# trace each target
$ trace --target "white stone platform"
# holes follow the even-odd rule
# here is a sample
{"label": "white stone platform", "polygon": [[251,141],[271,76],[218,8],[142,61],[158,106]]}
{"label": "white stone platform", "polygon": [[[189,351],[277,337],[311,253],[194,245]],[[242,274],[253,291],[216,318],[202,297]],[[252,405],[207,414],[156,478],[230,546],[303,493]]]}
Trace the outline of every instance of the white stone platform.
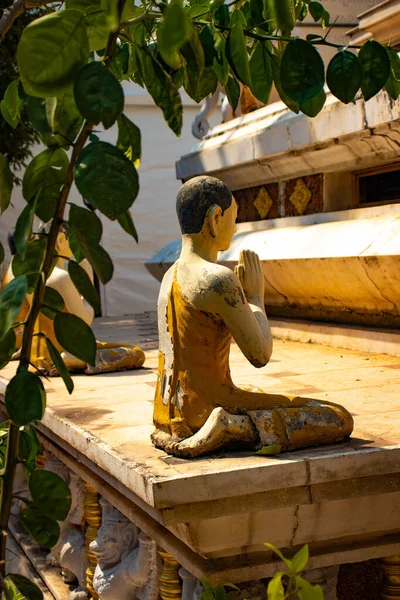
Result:
{"label": "white stone platform", "polygon": [[[170,457],[153,447],[149,438],[152,428],[152,401],[156,382],[157,336],[154,312],[132,318],[95,320],[97,339],[139,343],[147,353],[146,368],[136,371],[93,376],[75,376],[75,392],[70,397],[59,378],[44,383],[48,392],[48,409],[39,427],[43,444],[154,540],[171,554],[198,579],[205,576],[215,582],[225,580],[240,582],[271,576],[280,566],[262,544],[267,540],[290,553],[307,541],[310,545],[310,569],[400,553],[400,406],[398,400],[400,380],[400,358],[280,340],[275,342],[273,358],[267,367],[257,370],[250,366],[233,344],[231,355],[233,379],[238,386],[250,383],[276,393],[285,392],[342,403],[355,417],[355,432],[348,443],[285,454],[272,458],[245,452],[219,454],[194,460],[186,460]],[[4,390],[15,369],[15,362],[1,371],[0,392]]]}

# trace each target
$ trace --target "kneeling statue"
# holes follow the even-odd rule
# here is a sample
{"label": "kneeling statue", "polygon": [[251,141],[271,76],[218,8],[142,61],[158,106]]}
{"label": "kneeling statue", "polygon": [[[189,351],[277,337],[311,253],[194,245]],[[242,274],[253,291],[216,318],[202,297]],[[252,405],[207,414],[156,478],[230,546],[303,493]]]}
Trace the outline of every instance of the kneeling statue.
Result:
{"label": "kneeling statue", "polygon": [[[105,342],[97,341],[96,363],[93,367],[65,351],[64,352],[55,335],[52,319],[41,312],[35,324],[35,333],[44,333],[61,353],[65,364],[70,372],[83,372],[89,375],[139,368],[145,363],[145,355],[141,348],[135,345]],[[61,296],[65,305],[64,311],[80,317],[90,327],[94,318],[94,310],[80,294],[73,284],[68,272],[67,261],[73,259],[73,254],[69,245],[67,229],[63,226],[57,238],[56,246],[57,262],[46,284],[57,291]],[[58,374],[56,369],[53,365],[44,336],[35,336],[32,346],[31,359],[32,364],[43,371],[46,375],[53,376]],[[93,282],[93,270],[85,258],[80,264]]]}
{"label": "kneeling statue", "polygon": [[242,389],[235,386],[230,376],[229,355],[232,337],[249,362],[258,369],[269,362],[272,352],[272,337],[264,305],[264,279],[258,255],[251,251],[243,251],[234,272],[217,263],[218,252],[229,248],[235,229],[237,204],[229,188],[215,177],[201,176],[188,181],[180,188],[177,198],[177,211],[182,233],[182,250],[179,258],[163,277],[158,304],[159,354],[158,379],[155,395],[153,444],[167,452],[179,457],[195,457],[221,448],[275,446],[284,451],[343,441],[353,431],[353,419],[345,408],[329,402],[263,392],[254,388]]}

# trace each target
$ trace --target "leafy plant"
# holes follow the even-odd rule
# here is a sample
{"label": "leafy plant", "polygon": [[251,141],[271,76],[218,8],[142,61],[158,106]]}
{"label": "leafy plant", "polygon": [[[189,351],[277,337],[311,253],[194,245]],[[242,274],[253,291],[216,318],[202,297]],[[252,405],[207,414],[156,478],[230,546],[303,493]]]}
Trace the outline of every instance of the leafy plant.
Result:
{"label": "leafy plant", "polygon": [[[233,109],[238,105],[241,85],[247,85],[261,102],[267,103],[273,84],[289,109],[315,117],[325,104],[324,82],[343,103],[352,102],[360,92],[367,100],[384,87],[394,100],[400,93],[400,60],[395,50],[368,40],[358,55],[329,40],[329,28],[324,36],[311,34],[305,40],[291,36],[296,19],[303,20],[308,13],[326,29],[329,24],[329,15],[322,3],[308,0],[243,0],[226,4],[221,0],[142,0],[139,6],[132,0],[41,0],[41,13],[28,10],[35,1],[0,0],[0,70],[4,53],[11,49],[13,70],[5,85],[1,77],[1,112],[8,128],[12,128],[19,143],[11,148],[5,145],[0,156],[0,215],[10,204],[14,176],[10,168],[25,162],[30,142],[39,135],[46,148],[31,160],[23,175],[22,191],[26,204],[17,220],[15,231],[16,253],[11,264],[14,278],[0,293],[0,363],[3,368],[11,358],[16,346],[15,327],[24,327],[18,370],[8,386],[5,399],[8,416],[7,428],[0,428],[0,456],[3,461],[0,513],[0,569],[4,593],[12,598],[14,588],[29,598],[41,598],[41,592],[32,584],[11,574],[6,580],[5,545],[17,462],[24,464],[32,500],[25,498],[20,520],[40,544],[50,546],[57,542],[58,522],[67,514],[69,493],[63,484],[44,471],[40,477],[34,467],[35,443],[31,428],[43,417],[47,398],[38,370],[30,369],[33,335],[46,336],[35,328],[40,312],[54,320],[54,331],[61,347],[91,365],[95,362],[96,346],[93,333],[79,317],[63,312],[63,299],[46,285],[56,260],[55,245],[61,227],[67,229],[73,256],[67,269],[79,292],[96,309],[99,305],[98,293],[79,264],[86,257],[103,285],[112,279],[113,263],[101,244],[102,225],[96,211],[119,223],[125,232],[137,241],[138,237],[130,211],[139,190],[138,169],[141,153],[140,129],[124,114],[123,80],[132,80],[146,89],[163,112],[166,123],[179,137],[182,126],[181,86],[196,103],[215,91],[218,84],[224,86]],[[46,338],[49,353],[70,394],[74,384],[57,348]],[[101,140],[94,128],[101,124],[106,130],[117,123],[119,135],[115,146]],[[338,50],[326,72],[317,47],[330,46]],[[37,492],[39,478],[50,499],[60,506],[60,512],[52,515],[43,496]],[[84,208],[69,202],[69,192],[74,181],[84,200]],[[30,311],[24,323],[16,323],[27,292],[30,296]],[[34,215],[48,224],[37,238],[33,229]],[[17,138],[23,126],[30,135]],[[0,243],[0,263],[5,257]]]}
{"label": "leafy plant", "polygon": [[204,577],[201,581],[203,588],[204,588],[199,600],[228,600],[229,597],[225,588],[229,588],[239,590],[237,586],[229,582],[223,582],[219,584],[214,588],[209,580]]}
{"label": "leafy plant", "polygon": [[268,600],[324,600],[322,589],[319,585],[313,585],[301,576],[302,571],[304,571],[309,559],[308,544],[304,545],[295,555],[292,560],[285,558],[281,551],[273,545],[269,543],[263,544],[275,553],[284,563],[287,569],[286,571],[278,571],[271,580],[268,585]]}

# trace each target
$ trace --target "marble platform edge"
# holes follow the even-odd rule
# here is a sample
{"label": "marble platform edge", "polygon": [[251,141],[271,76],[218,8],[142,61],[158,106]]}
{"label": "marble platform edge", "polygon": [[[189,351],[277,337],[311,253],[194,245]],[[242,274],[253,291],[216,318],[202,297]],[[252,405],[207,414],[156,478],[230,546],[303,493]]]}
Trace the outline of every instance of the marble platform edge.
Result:
{"label": "marble platform edge", "polygon": [[387,354],[393,356],[400,356],[400,331],[368,328],[359,326],[350,326],[306,320],[269,318],[272,333],[275,338],[304,343],[312,343],[320,345],[357,351],[367,352],[375,354]]}
{"label": "marble platform edge", "polygon": [[[149,465],[137,463],[128,459],[85,429],[57,416],[49,406],[38,428],[43,434],[62,446],[67,445],[69,454],[76,455],[77,451],[87,458],[107,473],[113,474],[116,479],[154,509],[162,509],[184,504],[195,504],[204,500],[213,500],[249,494],[249,485],[252,493],[303,486],[330,481],[350,479],[356,477],[394,473],[399,472],[400,445],[355,449],[351,447],[352,440],[334,447],[330,446],[289,453],[274,458],[236,455],[230,455],[225,459],[212,458],[208,461],[211,466],[199,473],[189,472],[168,474],[168,466],[165,462],[165,476],[153,474]],[[228,463],[236,456],[241,466],[235,465],[223,468]],[[4,392],[7,382],[0,377],[0,394]]]}
{"label": "marble platform edge", "polygon": [[[327,501],[380,494],[393,492],[400,489],[400,473],[393,473],[369,476],[353,477],[346,480],[331,481],[323,483],[314,483],[288,487],[268,491],[254,492],[237,496],[218,498],[218,503],[213,500],[205,500],[194,503],[179,504],[156,509],[152,507],[130,490],[117,479],[96,465],[85,456],[78,452],[70,454],[58,445],[56,437],[49,432],[44,436],[42,431],[39,435],[43,447],[55,454],[62,462],[67,463],[73,471],[83,470],[85,476],[92,475],[123,496],[129,501],[136,505],[153,519],[162,525],[167,526],[216,518],[222,516],[245,514],[265,510],[266,505],[270,511],[276,508],[291,507]],[[81,478],[86,478],[80,472]]]}
{"label": "marble platform edge", "polygon": [[[195,552],[168,529],[159,523],[93,472],[67,454],[65,450],[56,446],[47,440],[44,447],[56,456],[69,468],[96,488],[99,493],[139,528],[173,556],[185,568],[198,579],[205,577],[214,585],[226,580],[237,583],[273,576],[282,566],[272,553],[258,551],[232,557],[208,559]],[[309,568],[318,568],[346,562],[355,562],[392,555],[400,551],[400,533],[370,537],[363,535],[358,538],[332,539],[327,544],[319,542],[310,546],[310,555]],[[283,551],[289,557],[300,548],[296,545]]]}

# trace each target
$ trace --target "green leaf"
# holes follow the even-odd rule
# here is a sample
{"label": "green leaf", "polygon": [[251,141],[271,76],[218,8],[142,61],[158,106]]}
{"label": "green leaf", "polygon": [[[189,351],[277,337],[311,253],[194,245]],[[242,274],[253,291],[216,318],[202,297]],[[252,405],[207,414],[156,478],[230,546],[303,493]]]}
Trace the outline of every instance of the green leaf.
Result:
{"label": "green leaf", "polygon": [[296,19],[300,21],[304,21],[308,14],[308,6],[306,2],[300,0],[295,8],[296,12]]}
{"label": "green leaf", "polygon": [[130,43],[126,42],[121,45],[122,46],[117,46],[114,55],[111,66],[111,69],[115,74],[118,80],[129,80],[129,76],[131,60],[132,48]]}
{"label": "green leaf", "polygon": [[14,237],[16,248],[18,253],[22,259],[24,259],[28,242],[29,242],[32,234],[32,229],[36,205],[36,201],[31,204],[27,204],[19,216],[16,223]]}
{"label": "green leaf", "polygon": [[273,79],[272,65],[270,56],[262,42],[258,41],[255,46],[249,62],[252,84],[251,90],[256,98],[265,104],[268,103],[272,87]]}
{"label": "green leaf", "polygon": [[226,92],[229,103],[231,106],[233,111],[235,111],[238,105],[240,94],[240,86],[236,79],[235,79],[230,76],[229,75],[227,85],[225,90]]}
{"label": "green leaf", "polygon": [[89,326],[81,319],[75,315],[67,313],[58,313],[54,320],[54,329],[57,340],[62,347],[69,353],[92,366],[95,366],[96,356],[96,341],[93,333]]}
{"label": "green leaf", "polygon": [[72,205],[70,209],[69,218],[69,223],[70,227],[69,234],[69,240],[76,259],[77,257],[77,250],[75,247],[75,241],[82,254],[86,257],[96,273],[100,281],[105,284],[112,278],[113,270],[112,261],[107,253],[99,244],[102,233],[102,227],[101,222],[93,212],[87,209]]}
{"label": "green leaf", "polygon": [[308,7],[309,11],[315,22],[320,20],[322,18],[325,9],[321,3],[316,1],[310,1],[308,5]]}
{"label": "green leaf", "polygon": [[69,9],[55,12],[36,19],[25,28],[18,45],[17,58],[20,75],[25,91],[30,95],[42,97],[52,97],[61,95],[71,87],[76,73],[87,61],[89,53],[89,43],[83,15],[80,11]]}
{"label": "green leaf", "polygon": [[322,40],[324,39],[322,35],[316,34],[307,34],[306,39],[309,43],[310,42],[317,40]]}
{"label": "green leaf", "polygon": [[284,590],[282,582],[282,577],[285,573],[281,572],[277,572],[274,576],[270,581],[268,585],[267,596],[268,600],[283,600],[285,596]]}
{"label": "green leaf", "polygon": [[95,124],[102,122],[106,130],[110,128],[121,114],[124,107],[124,96],[122,88],[120,84],[115,77],[104,64],[98,61],[94,61],[84,66],[77,74],[74,83],[74,94],[77,107],[84,118]]}
{"label": "green leaf", "polygon": [[4,100],[4,98],[0,103],[0,111],[4,119],[8,124],[8,125],[14,129],[16,128],[19,122],[19,120],[17,117],[13,117],[10,113]]}
{"label": "green leaf", "polygon": [[25,577],[19,574],[8,573],[7,576],[14,584],[18,590],[23,596],[27,600],[43,600],[43,595],[41,591],[36,584],[31,581]]}
{"label": "green leaf", "polygon": [[118,3],[113,0],[100,0],[100,5],[102,10],[104,10],[106,14],[107,24],[111,32],[115,31],[119,28],[118,7]]}
{"label": "green leaf", "polygon": [[41,379],[37,374],[21,369],[17,373],[10,381],[7,386],[5,393],[5,404],[8,415],[13,422],[18,425],[26,425],[33,421],[42,419],[45,410],[46,402],[46,394]]}
{"label": "green leaf", "polygon": [[41,546],[47,548],[52,548],[58,541],[60,533],[60,528],[57,521],[41,512],[35,507],[29,507],[20,511],[19,516],[21,523],[34,540]]}
{"label": "green leaf", "polygon": [[63,380],[69,394],[72,394],[74,388],[74,384],[69,372],[63,360],[61,355],[57,349],[53,344],[49,338],[46,338],[46,344],[52,361],[59,374]]}
{"label": "green leaf", "polygon": [[247,52],[246,41],[243,31],[243,25],[239,22],[236,23],[229,32],[226,42],[226,55],[229,63],[236,77],[244,84],[251,88],[252,82]]}
{"label": "green leaf", "polygon": [[289,570],[292,570],[292,564],[290,560],[285,558],[281,551],[272,544],[265,542],[264,545],[265,546],[270,550],[274,552],[285,564]]}
{"label": "green leaf", "polygon": [[212,67],[215,58],[217,54],[215,47],[215,43],[213,30],[211,24],[207,24],[201,31],[199,37],[200,42],[203,48],[204,56],[204,61],[205,67]]}
{"label": "green leaf", "polygon": [[110,219],[115,220],[117,216],[127,211],[136,198],[139,188],[138,176],[135,168],[129,160],[118,148],[106,142],[94,142],[85,147],[78,156],[75,166],[75,182],[79,191],[87,202],[98,209]]}
{"label": "green leaf", "polygon": [[57,145],[66,146],[71,145],[77,136],[82,126],[83,120],[81,115],[76,105],[73,93],[71,92],[67,92],[62,96],[57,98],[57,102],[51,123],[54,141],[59,143]]}
{"label": "green leaf", "polygon": [[63,149],[59,148],[57,149],[47,149],[35,156],[26,169],[23,179],[22,193],[27,202],[32,202],[35,198],[36,204],[36,214],[43,222],[48,222],[54,215],[61,186],[64,182],[69,163],[67,155]]}
{"label": "green leaf", "polygon": [[256,452],[256,454],[261,455],[277,455],[281,453],[282,449],[280,445],[271,445],[267,446],[262,446],[262,448]]}
{"label": "green leaf", "polygon": [[88,209],[80,207],[72,203],[69,213],[69,223],[73,230],[78,233],[84,235],[90,245],[98,245],[101,239],[103,230],[102,224],[100,220],[94,212]]}
{"label": "green leaf", "polygon": [[308,544],[305,544],[295,555],[292,560],[292,569],[295,573],[299,573],[303,571],[308,562],[309,558],[309,553]]}
{"label": "green leaf", "polygon": [[[230,14],[228,6],[226,4],[222,4],[224,5],[218,7],[214,14],[214,20],[217,25],[224,27],[229,27],[230,23]],[[211,2],[210,7],[212,4]]]}
{"label": "green leaf", "polygon": [[118,216],[117,219],[119,223],[126,233],[127,233],[134,238],[137,243],[138,243],[138,236],[136,228],[132,219],[132,217],[129,211],[127,211],[127,212],[123,214]]}
{"label": "green leaf", "polygon": [[74,285],[78,291],[93,308],[96,313],[100,313],[100,301],[98,293],[93,284],[90,278],[86,272],[77,262],[69,261],[68,268],[68,272]]}
{"label": "green leaf", "polygon": [[8,363],[11,359],[14,352],[15,352],[16,340],[15,334],[13,330],[9,328],[9,330],[0,341],[0,369],[4,368]]}
{"label": "green leaf", "polygon": [[25,275],[20,276],[15,278],[0,291],[0,340],[2,340],[6,334],[14,324],[18,316],[27,293],[27,279]]}
{"label": "green leaf", "polygon": [[[49,286],[45,286],[44,296],[42,302],[42,306],[50,310],[51,315],[47,315],[52,319],[55,317],[55,313],[62,312],[65,307],[64,301],[60,293],[56,290]],[[42,308],[42,312],[46,313]]]}
{"label": "green leaf", "polygon": [[174,133],[179,137],[182,129],[182,104],[178,89],[173,83],[171,78],[164,70],[156,59],[152,55],[148,48],[143,48],[141,56],[144,82],[148,91],[157,105],[162,109],[165,120]]}
{"label": "green leaf", "polygon": [[199,600],[215,600],[215,596],[213,590],[211,589],[205,589],[201,594]]}
{"label": "green leaf", "polygon": [[105,11],[101,10],[100,3],[95,0],[65,0],[65,8],[78,10],[85,14],[85,19],[84,21],[89,41],[89,47],[90,51],[94,51],[102,49],[106,47],[110,31],[109,25],[107,21],[107,15]]}
{"label": "green leaf", "polygon": [[23,100],[20,98],[18,88],[19,90],[19,81],[14,79],[8,86],[5,92],[3,100],[1,102],[1,111],[5,119],[12,127],[16,127],[20,120],[20,112],[23,105]]}
{"label": "green leaf", "polygon": [[123,151],[126,157],[134,164],[138,161],[140,161],[141,155],[141,134],[140,129],[128,118],[123,114],[117,119],[118,129],[118,136],[116,144],[117,148]]}
{"label": "green leaf", "polygon": [[[39,238],[29,241],[26,247],[25,257],[24,259],[17,253],[12,260],[12,271],[15,277],[22,275],[26,275],[30,274],[39,273],[41,270],[46,250],[47,243],[47,239],[44,235]],[[28,282],[28,293],[31,286],[31,282]]]}
{"label": "green leaf", "polygon": [[305,114],[310,117],[315,117],[321,111],[324,106],[326,99],[326,94],[323,88],[318,93],[318,94],[308,101],[300,106],[300,110]]}
{"label": "green leaf", "polygon": [[43,141],[49,148],[68,147],[75,139],[82,125],[83,120],[76,106],[72,90],[57,98],[52,97],[44,99],[28,96],[27,102],[28,118],[32,125],[39,133]]}
{"label": "green leaf", "polygon": [[34,445],[32,438],[28,434],[28,433],[24,431],[20,431],[18,451],[18,459],[25,462],[29,461],[31,457],[35,454],[35,450]]}
{"label": "green leaf", "polygon": [[186,61],[184,68],[184,87],[189,96],[196,102],[200,102],[205,97],[214,93],[218,83],[217,75],[211,67],[205,67],[205,57],[203,47],[199,37],[197,31],[193,31],[190,41],[182,47],[181,52]]}
{"label": "green leaf", "polygon": [[386,50],[390,59],[391,67],[390,74],[385,86],[385,89],[390,96],[393,100],[397,100],[400,94],[400,59],[397,53],[394,49],[390,47],[386,47]]}
{"label": "green leaf", "polygon": [[159,51],[165,63],[174,69],[179,69],[183,64],[180,56],[179,51],[183,45],[191,36],[192,26],[189,14],[185,9],[180,0],[174,0],[166,6],[163,16],[164,16],[159,25],[157,31],[157,39]]}
{"label": "green leaf", "polygon": [[271,59],[272,68],[274,83],[279,95],[281,99],[287,107],[295,113],[298,114],[300,110],[300,105],[289,97],[284,91],[282,87],[281,78],[281,58],[278,53],[274,53]]}
{"label": "green leaf", "polygon": [[309,43],[301,39],[294,39],[288,43],[282,58],[281,65],[281,82],[283,90],[291,99],[300,104],[304,104],[309,100],[318,94],[324,85],[324,65],[321,57],[317,50]]}
{"label": "green leaf", "polygon": [[358,56],[362,69],[363,76],[361,86],[362,91],[365,101],[367,101],[379,92],[385,85],[390,75],[391,69],[391,63],[388,55],[385,49],[377,42],[373,40],[368,40],[362,47],[359,52]]}
{"label": "green leaf", "polygon": [[84,252],[85,256],[93,268],[95,272],[101,283],[105,285],[107,283],[112,279],[113,273],[113,264],[111,259],[109,255],[104,248],[100,245],[96,247],[88,246],[84,244],[80,244]]}
{"label": "green leaf", "polygon": [[299,589],[298,594],[300,600],[324,600],[324,595],[322,590],[319,585],[312,585],[306,580],[299,576],[296,576],[296,582]]}
{"label": "green leaf", "polygon": [[214,32],[214,36],[216,55],[213,62],[213,69],[217,76],[219,82],[224,88],[227,84],[228,80],[229,68],[229,64],[226,57],[225,48],[226,43],[224,38],[216,29]]}
{"label": "green leaf", "polygon": [[332,59],[328,65],[327,74],[327,83],[330,90],[339,100],[346,104],[353,101],[354,97],[361,85],[363,74],[361,64],[356,55],[348,51],[339,51]]}
{"label": "green leaf", "polygon": [[71,493],[69,487],[61,477],[54,473],[44,469],[39,470],[35,470],[31,475],[29,479],[29,488],[32,498],[36,505],[39,511],[49,516],[57,521],[62,521],[66,518],[71,507]]}
{"label": "green leaf", "polygon": [[0,153],[0,214],[2,214],[8,207],[10,203],[13,184],[13,177],[9,167],[8,162],[4,155]]}
{"label": "green leaf", "polygon": [[48,120],[48,112],[47,107],[48,101],[53,102],[54,98],[45,99],[32,96],[28,96],[26,101],[28,116],[28,118],[33,127],[40,135],[44,143],[50,146],[52,143],[52,130]]}
{"label": "green leaf", "polygon": [[27,433],[28,435],[31,439],[33,444],[34,452],[32,452],[32,456],[33,455],[33,453],[35,458],[40,454],[43,454],[43,449],[38,438],[35,427],[31,424],[27,429]]}

